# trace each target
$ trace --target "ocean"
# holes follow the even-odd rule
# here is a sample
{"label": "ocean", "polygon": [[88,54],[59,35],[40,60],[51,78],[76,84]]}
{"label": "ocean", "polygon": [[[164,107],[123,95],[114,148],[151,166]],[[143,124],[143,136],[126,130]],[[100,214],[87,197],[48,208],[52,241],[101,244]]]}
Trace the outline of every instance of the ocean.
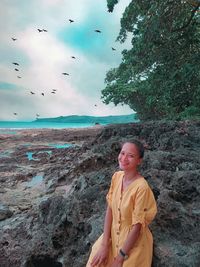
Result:
{"label": "ocean", "polygon": [[95,126],[95,124],[93,123],[64,123],[46,122],[34,122],[12,121],[0,121],[0,129],[38,129],[45,128],[54,129],[73,128],[82,128]]}

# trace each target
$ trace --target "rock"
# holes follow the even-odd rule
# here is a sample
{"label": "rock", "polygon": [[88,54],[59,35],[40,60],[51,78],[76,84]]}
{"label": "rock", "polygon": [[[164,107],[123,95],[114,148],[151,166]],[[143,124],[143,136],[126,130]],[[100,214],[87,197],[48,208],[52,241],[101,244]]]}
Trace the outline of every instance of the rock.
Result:
{"label": "rock", "polygon": [[11,217],[13,214],[10,210],[8,206],[6,205],[0,204],[0,221],[4,220]]}
{"label": "rock", "polygon": [[[200,122],[190,121],[184,122],[153,122],[110,125],[105,127],[100,126],[89,129],[50,130],[22,131],[16,136],[8,136],[3,138],[1,143],[2,149],[8,148],[14,151],[8,158],[0,159],[1,168],[0,187],[0,200],[6,206],[5,210],[15,211],[12,217],[6,216],[0,223],[0,261],[2,267],[38,267],[42,266],[56,267],[84,267],[94,240],[102,233],[106,202],[105,197],[107,193],[112,175],[118,168],[117,158],[120,148],[120,143],[127,139],[134,138],[138,139],[144,143],[146,149],[141,172],[151,186],[158,204],[158,213],[151,226],[154,238],[154,253],[152,267],[184,267],[188,266],[195,267],[200,266],[200,235],[199,231],[200,199]],[[65,149],[53,149],[50,157],[45,153],[40,153],[39,161],[28,161],[25,155],[27,147],[22,147],[23,143],[30,142],[32,146],[29,150],[39,152],[47,140],[52,143],[69,142],[80,145]],[[44,173],[44,178],[39,187],[28,188],[22,185],[39,173]]]}

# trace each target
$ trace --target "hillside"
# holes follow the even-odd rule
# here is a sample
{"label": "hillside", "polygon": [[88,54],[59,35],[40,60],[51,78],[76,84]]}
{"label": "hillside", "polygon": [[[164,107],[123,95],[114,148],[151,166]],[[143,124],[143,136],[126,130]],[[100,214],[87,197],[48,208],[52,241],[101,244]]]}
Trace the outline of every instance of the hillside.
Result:
{"label": "hillside", "polygon": [[136,121],[135,114],[131,114],[129,115],[111,116],[104,116],[100,117],[94,116],[77,115],[63,116],[52,118],[42,118],[38,119],[35,121],[33,122],[47,122],[66,123],[97,123],[102,124],[121,123],[125,123],[134,122]]}

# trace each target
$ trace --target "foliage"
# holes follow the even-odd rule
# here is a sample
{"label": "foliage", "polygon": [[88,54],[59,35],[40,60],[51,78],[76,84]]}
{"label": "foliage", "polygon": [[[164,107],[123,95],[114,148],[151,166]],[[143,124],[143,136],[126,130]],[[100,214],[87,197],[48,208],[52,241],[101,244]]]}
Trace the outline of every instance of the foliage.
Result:
{"label": "foliage", "polygon": [[[121,29],[117,40],[123,43],[127,39],[127,35],[131,33],[132,37],[132,49],[122,51],[123,58],[120,65],[116,68],[112,69],[107,73],[105,81],[107,85],[102,91],[102,98],[105,104],[112,102],[116,105],[120,103],[128,105],[137,112],[139,119],[143,120],[167,118],[182,118],[200,114],[200,13],[199,11],[200,1],[190,0],[186,1],[182,0],[168,0],[164,1],[158,0],[133,0],[126,8],[121,19]],[[118,0],[107,0],[108,8],[111,13]]]}

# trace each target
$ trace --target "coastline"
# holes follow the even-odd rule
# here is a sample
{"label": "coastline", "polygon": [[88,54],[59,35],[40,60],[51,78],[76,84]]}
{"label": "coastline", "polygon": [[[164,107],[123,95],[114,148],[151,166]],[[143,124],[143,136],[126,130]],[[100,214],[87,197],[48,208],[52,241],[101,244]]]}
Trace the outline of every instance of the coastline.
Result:
{"label": "coastline", "polygon": [[33,146],[35,149],[43,147],[43,148],[48,147],[52,144],[62,144],[71,143],[79,145],[83,144],[83,142],[88,141],[96,137],[105,127],[101,125],[96,125],[96,126],[81,128],[75,128],[53,129],[48,128],[26,129],[21,129],[9,130],[7,129],[0,131],[0,137],[1,143],[0,154],[10,150],[15,151],[18,149],[21,149],[26,146],[27,151],[32,149]]}
{"label": "coastline", "polygon": [[[18,267],[58,266],[67,267],[84,267],[90,251],[91,245],[102,232],[106,198],[105,200],[113,173],[118,169],[117,158],[120,147],[120,142],[129,138],[135,138],[143,142],[146,148],[144,160],[140,171],[150,185],[156,198],[159,211],[154,222],[150,226],[154,239],[154,255],[152,267],[169,266],[198,266],[200,245],[199,238],[198,219],[199,187],[200,175],[199,171],[200,137],[200,123],[192,121],[172,122],[154,122],[120,124],[92,127],[81,129],[23,129],[12,135],[0,135],[0,165],[1,169],[0,182],[0,231],[0,261],[2,266],[7,267],[13,266]],[[54,144],[69,145],[65,147],[55,147]]]}
{"label": "coastline", "polygon": [[79,133],[79,134],[81,138],[81,134],[84,138],[85,135],[88,136],[88,134],[92,136],[93,134],[98,133],[102,130],[104,129],[105,125],[93,125],[95,126],[84,127],[60,128],[0,128],[0,137],[3,136],[13,136],[17,135],[26,136],[28,135],[33,136],[38,136],[46,134],[48,136],[49,136],[53,133],[64,133],[68,132],[71,135]]}

